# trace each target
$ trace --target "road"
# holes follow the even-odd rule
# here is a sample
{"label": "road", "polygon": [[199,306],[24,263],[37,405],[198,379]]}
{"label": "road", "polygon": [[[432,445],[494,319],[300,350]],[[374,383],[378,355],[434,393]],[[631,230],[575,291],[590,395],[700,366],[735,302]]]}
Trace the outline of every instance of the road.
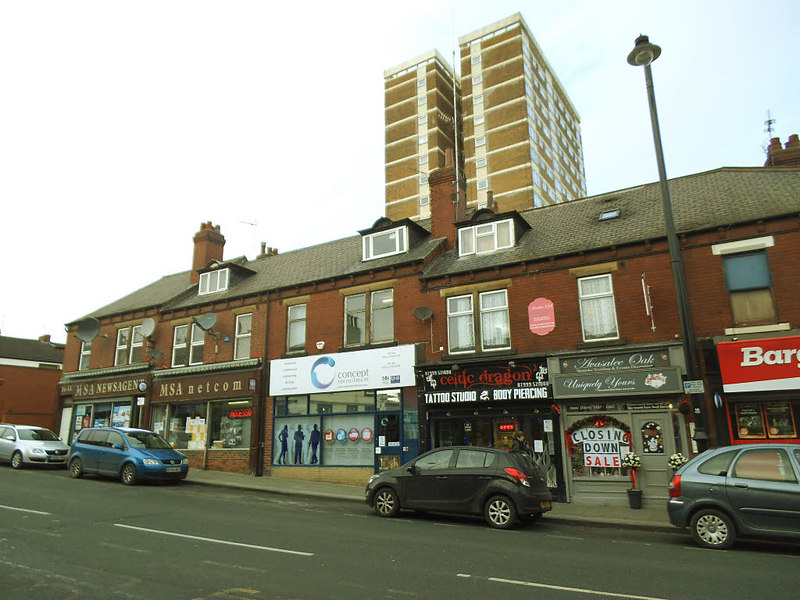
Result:
{"label": "road", "polygon": [[544,521],[511,531],[490,530],[482,520],[409,514],[395,519],[378,519],[362,504],[304,499],[188,484],[126,487],[115,481],[94,478],[70,479],[65,471],[12,470],[0,465],[0,597],[4,600],[182,599],[276,600],[347,599],[471,599],[512,597],[561,600],[596,599],[796,599],[800,547],[743,541],[732,551],[699,550],[685,535],[567,525]]}

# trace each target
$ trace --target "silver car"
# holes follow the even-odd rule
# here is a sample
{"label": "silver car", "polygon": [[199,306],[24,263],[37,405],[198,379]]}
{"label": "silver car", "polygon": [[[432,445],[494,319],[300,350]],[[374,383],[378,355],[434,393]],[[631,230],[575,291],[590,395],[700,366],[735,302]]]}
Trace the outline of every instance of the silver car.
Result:
{"label": "silver car", "polygon": [[55,433],[48,429],[37,426],[6,424],[0,424],[0,461],[9,462],[13,468],[19,469],[27,465],[66,465],[66,459],[69,448]]}
{"label": "silver car", "polygon": [[723,447],[707,451],[695,457],[677,470],[670,483],[670,498],[666,506],[671,524],[681,528],[689,528],[695,540],[700,546],[717,549],[729,548],[739,536],[764,537],[778,539],[800,539],[800,446],[792,444],[772,444],[761,443]]}

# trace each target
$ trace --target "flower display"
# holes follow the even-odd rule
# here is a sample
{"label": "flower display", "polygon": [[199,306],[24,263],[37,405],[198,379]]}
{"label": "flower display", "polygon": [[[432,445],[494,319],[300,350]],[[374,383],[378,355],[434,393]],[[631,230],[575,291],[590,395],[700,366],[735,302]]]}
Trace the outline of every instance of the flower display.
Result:
{"label": "flower display", "polygon": [[671,455],[668,461],[669,466],[673,469],[677,469],[688,461],[687,457],[680,453],[676,453]]}
{"label": "flower display", "polygon": [[622,458],[621,465],[624,467],[634,469],[641,467],[641,460],[639,456],[632,452],[630,452]]}

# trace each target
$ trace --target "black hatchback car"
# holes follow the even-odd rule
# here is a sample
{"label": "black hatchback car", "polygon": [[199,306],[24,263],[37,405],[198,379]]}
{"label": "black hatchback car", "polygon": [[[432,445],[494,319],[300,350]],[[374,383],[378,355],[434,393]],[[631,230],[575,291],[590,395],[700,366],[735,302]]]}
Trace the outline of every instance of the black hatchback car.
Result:
{"label": "black hatchback car", "polygon": [[670,483],[670,498],[666,506],[671,524],[681,528],[689,528],[696,542],[706,548],[722,549],[730,547],[738,536],[749,536],[800,540],[800,446],[789,444],[751,444],[723,447],[707,451],[695,457],[676,471]]}
{"label": "black hatchback car", "polygon": [[366,501],[380,517],[393,517],[402,509],[454,514],[483,515],[490,526],[501,529],[512,527],[520,520],[534,520],[552,508],[552,497],[547,487],[542,469],[526,454],[499,449],[469,446],[465,447],[441,447],[423,454],[406,464],[371,477],[366,488]]}

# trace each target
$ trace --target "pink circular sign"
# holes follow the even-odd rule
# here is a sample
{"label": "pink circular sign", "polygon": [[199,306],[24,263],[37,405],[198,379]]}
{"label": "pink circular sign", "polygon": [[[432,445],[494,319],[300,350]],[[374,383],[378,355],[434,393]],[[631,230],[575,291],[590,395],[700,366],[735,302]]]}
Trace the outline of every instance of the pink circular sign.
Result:
{"label": "pink circular sign", "polygon": [[356,442],[359,440],[360,434],[359,430],[355,428],[354,428],[349,431],[348,435],[348,439],[352,442]]}
{"label": "pink circular sign", "polygon": [[555,320],[554,307],[553,302],[545,298],[538,298],[529,304],[528,311],[530,330],[534,333],[541,336],[546,335],[555,329]]}

